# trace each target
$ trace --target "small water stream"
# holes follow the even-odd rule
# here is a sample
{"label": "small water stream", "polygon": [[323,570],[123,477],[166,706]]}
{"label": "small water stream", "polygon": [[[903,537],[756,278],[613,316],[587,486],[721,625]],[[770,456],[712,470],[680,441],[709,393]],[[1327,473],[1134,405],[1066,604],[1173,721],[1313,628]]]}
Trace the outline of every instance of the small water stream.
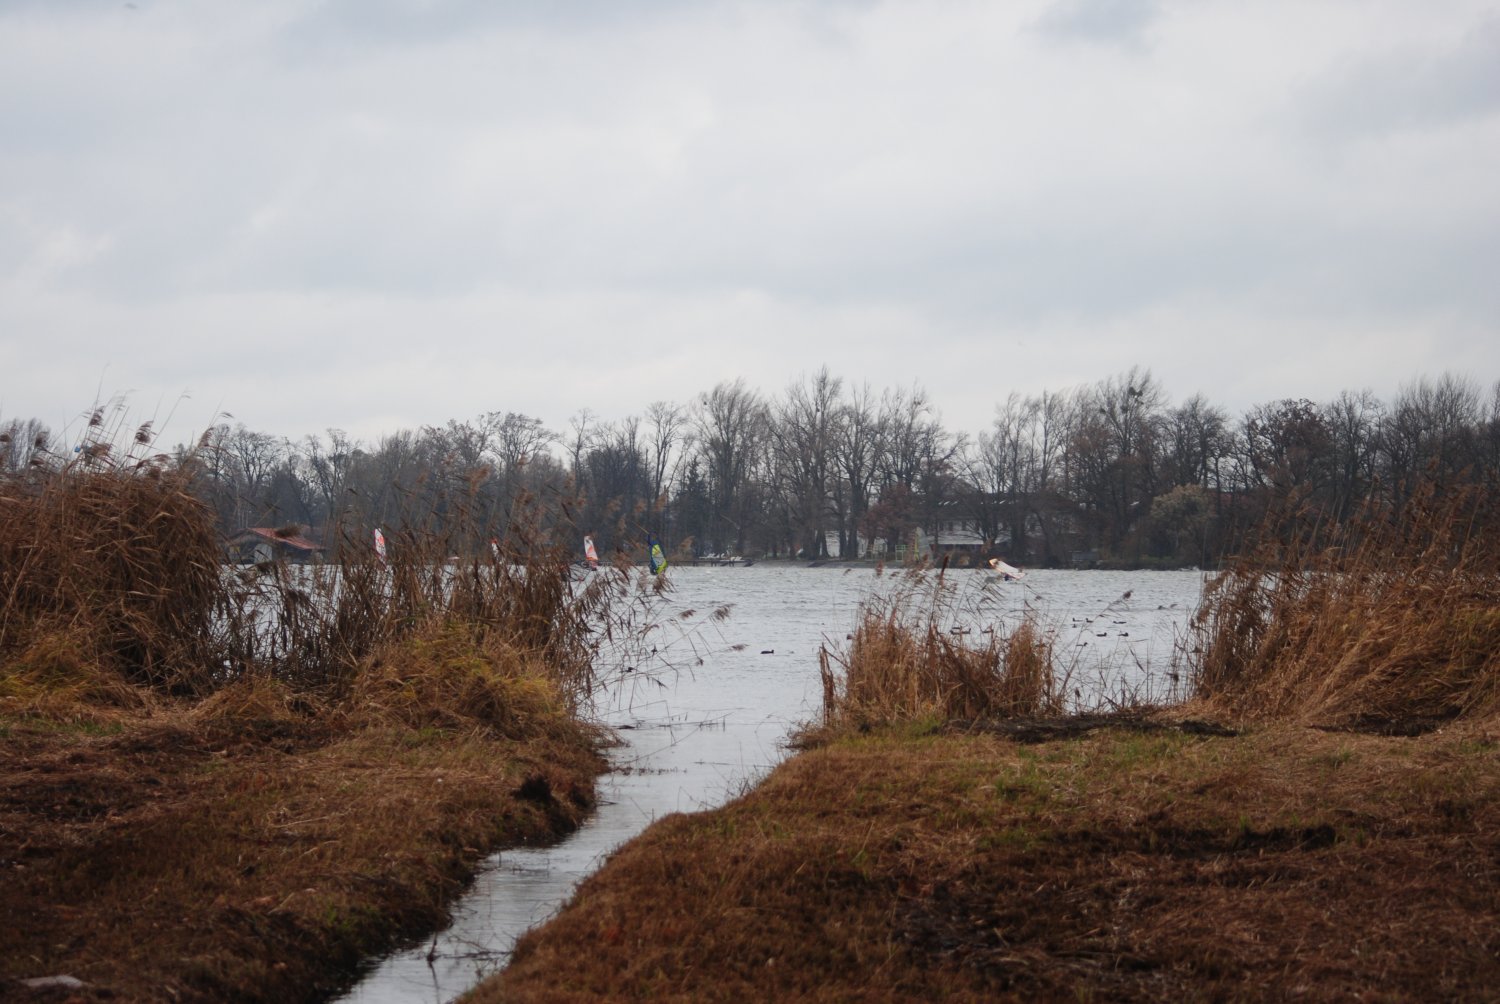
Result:
{"label": "small water stream", "polygon": [[[817,652],[825,641],[840,645],[854,625],[861,603],[875,591],[896,587],[895,577],[842,569],[758,565],[746,568],[674,568],[667,611],[696,610],[694,619],[671,619],[679,636],[663,638],[660,666],[632,675],[602,697],[598,713],[625,741],[611,756],[616,769],[599,780],[600,808],[579,831],[552,847],[510,850],[494,855],[456,908],[451,928],[429,941],[383,959],[341,1000],[355,1004],[449,1001],[503,965],[517,936],[552,914],[609,853],[663,815],[713,808],[740,793],[785,757],[788,731],[820,713],[821,697]],[[953,576],[973,630],[1012,622],[1028,607],[1058,629],[1058,660],[1073,670],[1072,688],[1083,702],[1120,687],[1165,688],[1173,642],[1197,599],[1202,577],[1196,572],[1139,573],[1035,571],[1020,583],[1003,583],[975,571]],[[712,623],[706,612],[729,603],[730,618]]]}

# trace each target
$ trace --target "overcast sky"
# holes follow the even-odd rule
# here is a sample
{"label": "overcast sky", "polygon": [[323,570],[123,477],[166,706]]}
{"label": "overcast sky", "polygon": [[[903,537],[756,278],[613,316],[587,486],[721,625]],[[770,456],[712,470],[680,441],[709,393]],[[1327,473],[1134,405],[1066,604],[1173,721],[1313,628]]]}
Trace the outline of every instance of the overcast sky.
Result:
{"label": "overcast sky", "polygon": [[740,376],[769,394],[822,365],[855,384],[925,387],[952,428],[978,432],[1009,391],[1059,390],[1147,366],[1176,402],[1197,392],[1235,411],[1261,401],[1368,388],[1385,397],[1419,374],[1464,373],[1488,388],[1500,375],[1500,0],[1038,0],[1034,2],[489,2],[485,0],[131,0],[0,0],[0,419],[38,417],[60,431],[102,395],[127,394],[133,422],[173,412],[177,439],[191,438],[223,411],[256,430],[295,437],[336,426],[362,438],[497,410],[530,413],[558,430],[582,407],[611,420]]}

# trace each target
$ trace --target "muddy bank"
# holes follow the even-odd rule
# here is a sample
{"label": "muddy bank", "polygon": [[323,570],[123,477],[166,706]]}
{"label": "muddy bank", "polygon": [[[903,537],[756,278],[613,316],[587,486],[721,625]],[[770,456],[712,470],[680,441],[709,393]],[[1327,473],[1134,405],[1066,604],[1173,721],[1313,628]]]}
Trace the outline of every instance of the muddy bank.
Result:
{"label": "muddy bank", "polygon": [[[158,709],[145,716],[114,715],[71,723],[28,717],[0,717],[0,917],[0,998],[169,1001],[317,1001],[346,985],[361,959],[442,924],[448,906],[487,853],[499,847],[552,838],[577,826],[593,806],[593,780],[604,766],[595,737],[555,735],[520,743],[477,729],[413,728],[391,723],[356,726],[317,718],[239,716]],[[83,983],[31,989],[24,981],[63,975]]]}
{"label": "muddy bank", "polygon": [[1269,724],[1234,735],[1202,727],[1109,728],[1093,722],[1073,732],[922,734],[910,729],[858,735],[794,757],[748,795],[712,813],[664,818],[587,880],[561,915],[521,940],[511,966],[472,994],[472,1001],[600,1000],[1221,999],[1493,999],[1500,969],[1500,727],[1471,723],[1404,737]]}

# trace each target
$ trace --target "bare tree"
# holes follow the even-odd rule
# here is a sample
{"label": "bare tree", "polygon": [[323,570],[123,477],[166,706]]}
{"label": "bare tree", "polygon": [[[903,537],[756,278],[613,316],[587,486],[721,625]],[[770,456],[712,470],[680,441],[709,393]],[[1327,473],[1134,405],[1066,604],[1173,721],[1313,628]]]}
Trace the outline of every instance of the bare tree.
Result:
{"label": "bare tree", "polygon": [[594,427],[589,437],[590,444],[584,452],[579,475],[575,478],[581,498],[582,509],[580,515],[584,529],[594,534],[599,546],[624,547],[644,530],[643,524],[654,501],[649,493],[650,477],[638,417],[630,416],[617,423]]}
{"label": "bare tree", "polygon": [[1067,467],[1065,460],[1070,417],[1074,410],[1071,396],[1044,391],[1036,400],[1036,407],[1030,427],[1030,446],[1022,485],[1029,519],[1035,518],[1046,560],[1056,562],[1063,558],[1058,519],[1065,506],[1062,488],[1057,482],[1058,473],[1066,473]]}
{"label": "bare tree", "polygon": [[973,489],[970,510],[984,540],[986,550],[994,547],[1003,530],[1010,535],[1010,554],[1016,559],[1024,557],[1027,506],[1023,499],[1030,457],[1031,428],[1040,409],[1037,400],[1012,392],[997,408],[990,429],[981,431],[975,448],[965,453],[962,464]]}
{"label": "bare tree", "polygon": [[744,551],[747,537],[746,525],[751,497],[749,477],[764,435],[768,411],[758,395],[747,387],[742,377],[731,383],[723,381],[699,397],[694,410],[697,445],[705,470],[710,506],[709,538],[713,549]]}
{"label": "bare tree", "polygon": [[1332,402],[1323,408],[1323,412],[1331,440],[1331,493],[1329,501],[1332,517],[1341,522],[1353,515],[1356,506],[1369,495],[1375,483],[1379,450],[1379,431],[1383,421],[1384,407],[1370,390],[1355,392],[1344,391]]}
{"label": "bare tree", "polygon": [[1258,485],[1274,489],[1279,495],[1286,495],[1295,488],[1310,489],[1324,487],[1329,469],[1332,437],[1320,409],[1312,401],[1286,399],[1255,406],[1247,412],[1242,429],[1243,440],[1249,465]]}
{"label": "bare tree", "polygon": [[359,447],[344,430],[330,428],[326,430],[327,444],[315,434],[305,437],[300,453],[305,471],[303,476],[312,486],[318,499],[317,514],[313,520],[329,526],[338,522],[345,507],[344,490],[354,456]]}
{"label": "bare tree", "polygon": [[1163,442],[1164,482],[1176,485],[1194,485],[1206,488],[1217,487],[1217,462],[1222,459],[1229,446],[1229,416],[1224,410],[1211,404],[1200,394],[1195,394],[1177,407],[1167,412],[1162,423]]}
{"label": "bare tree", "polygon": [[1118,553],[1147,512],[1156,487],[1157,443],[1165,394],[1150,372],[1132,368],[1128,373],[1099,382],[1086,394],[1074,425],[1070,454],[1072,465],[1072,488],[1081,511],[1103,543]]}
{"label": "bare tree", "polygon": [[852,391],[835,426],[835,462],[841,475],[841,482],[836,491],[835,504],[837,510],[841,555],[856,556],[859,552],[860,525],[871,504],[880,456],[882,433],[877,399],[867,383]]}
{"label": "bare tree", "polygon": [[777,457],[789,520],[793,535],[792,552],[800,550],[810,557],[828,556],[825,531],[830,517],[835,469],[836,425],[841,413],[840,402],[842,382],[823,368],[789,387],[784,398],[776,407],[769,427],[771,446]]}
{"label": "bare tree", "polygon": [[914,385],[910,391],[901,390],[887,391],[882,398],[878,425],[882,431],[879,467],[882,486],[901,484],[910,489],[918,488],[927,459],[938,453],[937,441],[943,438],[942,428],[923,389]]}
{"label": "bare tree", "polygon": [[964,443],[963,438],[952,436],[946,431],[923,389],[914,385],[911,391],[888,392],[882,399],[879,425],[882,431],[879,468],[882,495],[896,484],[908,489],[910,504],[901,508],[913,516],[917,526],[926,529],[935,544],[938,524],[945,509],[957,493],[955,462]]}
{"label": "bare tree", "polygon": [[565,443],[571,472],[575,479],[582,477],[582,466],[585,455],[594,444],[597,437],[599,423],[598,416],[590,409],[585,407],[570,418],[569,425],[572,435]]}
{"label": "bare tree", "polygon": [[654,505],[660,505],[667,497],[677,478],[678,469],[682,462],[688,437],[689,421],[687,409],[677,404],[659,401],[648,404],[646,415],[649,426],[649,493]]}
{"label": "bare tree", "polygon": [[1477,449],[1482,471],[1480,479],[1491,491],[1500,490],[1500,379],[1491,388],[1490,396],[1477,435]]}
{"label": "bare tree", "polygon": [[287,454],[282,441],[271,435],[250,430],[242,423],[232,428],[226,423],[220,423],[207,430],[194,457],[203,482],[203,491],[215,510],[220,527],[228,532],[274,519],[274,508],[267,496],[266,490],[274,471],[286,462]]}
{"label": "bare tree", "polygon": [[525,465],[547,449],[557,440],[556,434],[545,428],[540,419],[509,411],[496,425],[494,437],[494,447],[502,468],[502,476],[512,477]]}

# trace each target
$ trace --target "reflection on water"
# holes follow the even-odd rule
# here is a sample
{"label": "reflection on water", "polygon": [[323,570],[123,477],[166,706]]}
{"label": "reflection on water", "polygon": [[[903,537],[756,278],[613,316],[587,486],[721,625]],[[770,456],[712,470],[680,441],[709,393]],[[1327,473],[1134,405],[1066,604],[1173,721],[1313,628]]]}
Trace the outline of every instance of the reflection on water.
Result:
{"label": "reflection on water", "polygon": [[[820,713],[819,645],[841,645],[854,627],[860,604],[875,591],[901,588],[902,577],[834,568],[792,568],[761,564],[746,568],[675,568],[653,664],[637,666],[599,699],[598,715],[617,729],[625,745],[613,751],[614,771],[599,780],[600,809],[579,831],[555,846],[497,853],[454,911],[454,924],[437,938],[385,959],[343,1000],[365,1004],[450,1000],[502,965],[518,935],[552,914],[609,853],[663,815],[715,807],[740,793],[784,757],[787,732]],[[1083,572],[1038,570],[1011,584],[979,571],[950,573],[943,584],[953,595],[939,619],[940,629],[976,632],[1012,624],[1029,608],[1057,632],[1057,656],[1070,673],[1074,699],[1086,705],[1120,693],[1165,696],[1173,644],[1198,598],[1202,577],[1196,572]],[[713,622],[707,612],[728,603],[729,618]]]}

